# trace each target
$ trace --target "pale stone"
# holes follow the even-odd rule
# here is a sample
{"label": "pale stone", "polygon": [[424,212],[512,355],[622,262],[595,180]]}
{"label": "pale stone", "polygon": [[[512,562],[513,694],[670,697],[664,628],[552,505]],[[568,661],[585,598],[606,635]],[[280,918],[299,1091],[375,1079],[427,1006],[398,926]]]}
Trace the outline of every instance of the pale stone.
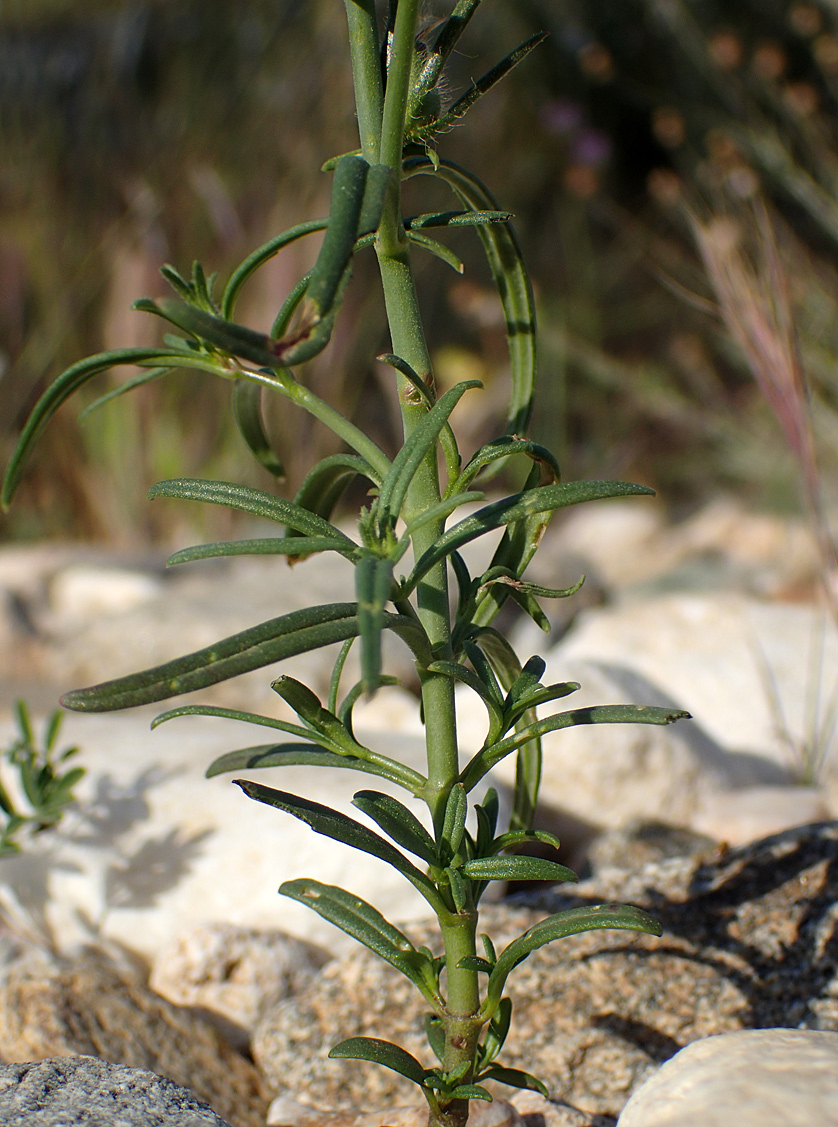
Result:
{"label": "pale stone", "polygon": [[618,1119],[618,1127],[760,1127],[810,1127],[838,1123],[838,1032],[778,1029],[762,1029],[725,1034],[693,1043],[672,1058],[632,1096]]}
{"label": "pale stone", "polygon": [[[806,776],[805,755],[790,752],[789,741],[806,744],[805,708],[821,678],[822,720],[828,715],[838,668],[838,634],[813,608],[763,603],[730,593],[710,596],[691,594],[638,599],[583,614],[569,635],[545,654],[544,637],[530,625],[519,627],[512,639],[522,656],[541,651],[548,661],[544,682],[580,681],[582,690],[542,710],[542,714],[596,704],[650,704],[690,711],[693,719],[665,728],[625,725],[572,728],[546,735],[542,802],[600,826],[616,826],[635,818],[660,818],[732,841],[743,841],[792,824],[833,816],[838,808],[838,762],[826,760],[816,780],[822,799],[772,791],[771,808],[755,823],[746,789],[784,787]],[[482,739],[486,714],[472,693],[461,693],[465,737]],[[497,766],[498,776],[512,782],[514,756]],[[785,716],[786,736],[778,733],[777,706]],[[741,823],[736,825],[737,794],[743,798]],[[724,807],[727,828],[711,814]]]}
{"label": "pale stone", "polygon": [[305,987],[328,957],[322,950],[278,931],[262,931],[220,922],[198,926],[179,936],[155,958],[149,982],[156,992],[177,1005],[204,1010],[238,1048],[246,1050],[249,1044],[249,1034],[267,1008]]}
{"label": "pale stone", "polygon": [[0,1119],[5,1127],[67,1127],[82,1123],[87,1127],[231,1127],[206,1104],[196,1098],[191,1091],[149,1071],[78,1055],[27,1063],[0,1065]]}
{"label": "pale stone", "polygon": [[77,566],[63,568],[50,582],[50,597],[51,609],[57,616],[77,623],[95,617],[132,611],[160,596],[163,588],[160,580],[144,572],[108,567]]}
{"label": "pale stone", "polygon": [[731,845],[739,845],[778,833],[791,827],[826,821],[831,817],[831,810],[822,791],[814,787],[794,786],[760,786],[743,788],[706,796],[691,820],[694,830]]}

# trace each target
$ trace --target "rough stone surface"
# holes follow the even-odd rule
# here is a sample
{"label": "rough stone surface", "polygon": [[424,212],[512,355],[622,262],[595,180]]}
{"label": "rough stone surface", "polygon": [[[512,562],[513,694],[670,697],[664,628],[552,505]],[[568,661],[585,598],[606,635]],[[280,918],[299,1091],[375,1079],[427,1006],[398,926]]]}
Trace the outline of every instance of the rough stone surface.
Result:
{"label": "rough stone surface", "polygon": [[[685,1044],[715,1034],[765,1026],[838,1030],[838,822],[793,830],[745,847],[660,860],[634,873],[613,866],[568,892],[568,886],[526,901],[487,908],[482,924],[500,947],[550,912],[580,903],[622,900],[645,907],[663,923],[662,938],[610,931],[587,933],[540,949],[512,974],[509,990],[515,1005],[512,1032],[502,1059],[511,1066],[524,1067],[545,1081],[553,1095],[594,1114],[617,1116],[632,1091]],[[379,1107],[408,1102],[411,1088],[389,1072],[324,1059],[330,1045],[345,1037],[364,1034],[396,1039],[423,1060],[422,1005],[415,1002],[410,984],[364,951],[327,964],[314,989],[279,1005],[256,1030],[254,1052],[271,1085],[296,1093],[315,1090],[321,1103],[338,1108]],[[424,930],[416,940],[429,941]]]}
{"label": "rough stone surface", "polygon": [[112,1063],[85,1056],[0,1065],[0,1121],[6,1127],[231,1127],[206,1104],[197,1099],[191,1091],[149,1071]]}
{"label": "rough stone surface", "polygon": [[669,1061],[632,1096],[619,1118],[617,1127],[729,1127],[734,1123],[739,1127],[809,1127],[838,1123],[838,1032],[762,1029],[727,1034],[702,1040],[685,1048]]}
{"label": "rough stone surface", "polygon": [[236,1046],[244,1050],[249,1046],[250,1030],[255,1027],[265,1010],[306,986],[328,957],[323,950],[278,931],[261,931],[218,922],[197,927],[182,935],[155,959],[149,982],[152,989],[175,1004],[201,1009]]}
{"label": "rough stone surface", "polygon": [[57,958],[47,961],[42,953],[31,959],[25,957],[8,966],[0,990],[0,1058],[8,1062],[23,1062],[62,1057],[90,1056],[157,1073],[187,1088],[239,1127],[262,1127],[267,1105],[260,1076],[251,1063],[239,1054],[201,1017],[159,998],[137,978],[111,966],[100,950],[71,963]]}
{"label": "rough stone surface", "polygon": [[[470,1110],[469,1127],[613,1127],[614,1120],[610,1117],[591,1115],[564,1103],[548,1100],[536,1092],[518,1092],[508,1100],[496,1099],[490,1104],[474,1100]],[[271,1105],[268,1115],[268,1127],[383,1127],[426,1127],[428,1115],[426,1104],[387,1108],[386,1112],[353,1115],[349,1112],[327,1112],[305,1105],[288,1096],[279,1096]]]}

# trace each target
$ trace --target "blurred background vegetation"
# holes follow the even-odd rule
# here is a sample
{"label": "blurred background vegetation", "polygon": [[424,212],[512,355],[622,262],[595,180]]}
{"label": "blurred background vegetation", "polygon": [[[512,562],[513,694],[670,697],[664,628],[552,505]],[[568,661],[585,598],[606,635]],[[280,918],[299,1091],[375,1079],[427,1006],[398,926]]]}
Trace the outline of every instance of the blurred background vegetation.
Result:
{"label": "blurred background vegetation", "polygon": [[[783,408],[814,421],[820,476],[828,490],[838,464],[838,0],[491,0],[471,24],[448,81],[455,93],[538,28],[551,32],[545,43],[472,111],[465,126],[440,139],[439,152],[475,170],[512,212],[536,286],[542,336],[539,402],[533,433],[558,453],[567,478],[618,476],[654,485],[676,518],[720,492],[735,492],[753,506],[788,512],[802,505],[798,473],[807,472]],[[39,390],[65,367],[90,351],[156,340],[156,319],[128,310],[133,299],[165,291],[156,269],[167,260],[186,273],[195,257],[224,277],[251,249],[284,227],[327,211],[329,183],[317,170],[326,158],[356,146],[342,4],[329,0],[5,0],[0,5],[0,457],[3,461]],[[243,453],[227,410],[230,386],[199,375],[180,374],[112,403],[84,424],[66,407],[43,439],[0,538],[86,537],[124,546],[177,536],[175,507],[146,504],[145,489],[161,477],[192,474],[270,484]],[[489,392],[465,422],[475,446],[499,426],[506,362],[502,320],[472,232],[455,239],[468,268],[460,279],[435,260],[420,261],[420,279],[439,381],[483,378]],[[393,447],[395,414],[387,371],[369,358],[387,348],[382,309],[362,280],[375,276],[372,256],[360,263],[332,346],[309,366],[307,380]],[[264,328],[317,249],[308,241],[282,253],[249,284],[238,309],[245,322]],[[291,494],[313,458],[328,451],[329,436],[279,403],[269,420],[290,471],[284,490]],[[782,352],[778,392],[769,396],[747,333],[768,335],[763,359]],[[715,253],[717,272],[733,259],[745,268],[738,306],[710,283]],[[188,513],[208,534],[224,534],[225,512]]]}

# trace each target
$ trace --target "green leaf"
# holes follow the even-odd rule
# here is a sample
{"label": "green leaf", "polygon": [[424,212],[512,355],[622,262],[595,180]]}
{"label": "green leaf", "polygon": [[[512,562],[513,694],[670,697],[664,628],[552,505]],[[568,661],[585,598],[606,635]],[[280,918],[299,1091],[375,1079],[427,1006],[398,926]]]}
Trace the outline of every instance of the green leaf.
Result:
{"label": "green leaf", "polygon": [[587,905],[566,910],[550,916],[536,924],[523,935],[508,945],[501,954],[489,979],[484,1009],[490,1013],[499,1005],[505,983],[512,970],[532,952],[549,943],[573,934],[606,928],[635,930],[654,935],[661,935],[661,925],[649,915],[634,906],[617,904]]}
{"label": "green leaf", "polygon": [[[434,399],[428,386],[422,378],[413,370],[409,364],[400,357],[393,354],[383,354],[376,357],[380,362],[385,363],[392,367],[403,376],[410,384],[430,410],[434,404]],[[450,426],[447,422],[440,432],[439,439],[443,454],[446,471],[449,482],[456,478],[460,471],[461,460],[456,439]]]}
{"label": "green leaf", "polygon": [[368,1061],[387,1067],[423,1088],[427,1072],[416,1059],[405,1050],[394,1044],[377,1038],[354,1037],[344,1040],[329,1051],[329,1058],[344,1058]]}
{"label": "green leaf", "polygon": [[[488,1026],[483,1046],[481,1048],[479,1064],[481,1069],[492,1062],[499,1054],[507,1037],[511,1023],[513,1007],[511,1000],[505,997],[501,1001],[496,1009]],[[496,961],[496,956],[492,961],[492,966]]]}
{"label": "green leaf", "polygon": [[458,782],[450,789],[446,806],[442,831],[442,841],[446,846],[452,859],[459,851],[465,835],[465,825],[468,809],[468,804],[465,788]]}
{"label": "green leaf", "polygon": [[243,285],[253,273],[277,254],[281,249],[294,241],[311,233],[325,229],[328,224],[328,218],[320,218],[300,224],[272,238],[248,256],[230,277],[221,300],[220,306],[222,317],[228,321],[232,318],[235,302]]}
{"label": "green leaf", "polygon": [[680,719],[690,718],[689,713],[682,711],[650,706],[622,705],[584,707],[555,715],[536,722],[495,744],[483,748],[469,763],[460,776],[468,791],[497,763],[524,743],[549,732],[569,727],[589,724],[618,723],[638,723],[658,725],[668,725]]}
{"label": "green leaf", "polygon": [[415,231],[427,228],[476,226],[487,223],[504,223],[510,221],[513,217],[513,213],[496,210],[486,210],[482,211],[450,211],[431,213],[427,213],[405,218],[404,224],[407,231]]}
{"label": "green leaf", "polygon": [[568,867],[543,858],[520,855],[513,856],[496,856],[477,858],[466,862],[462,868],[463,875],[472,880],[542,880],[558,882],[578,881],[578,876]]}
{"label": "green leaf", "polygon": [[321,460],[307,475],[300,486],[294,498],[294,504],[328,520],[332,513],[335,505],[346,488],[355,476],[361,476],[376,484],[380,483],[381,477],[366,460],[355,455],[340,453]]}
{"label": "green leaf", "polygon": [[145,671],[65,694],[61,701],[64,707],[77,711],[110,711],[158,701],[206,687],[298,654],[339,642],[359,633],[355,603],[340,603],[313,607],[295,611],[233,635],[203,649]]}
{"label": "green leaf", "polygon": [[476,1099],[491,1102],[493,1098],[489,1091],[478,1084],[468,1084],[464,1085],[458,1085],[445,1094],[452,1100],[467,1100]]}
{"label": "green leaf", "polygon": [[438,1010],[443,1007],[436,982],[436,973],[428,956],[416,950],[407,937],[366,901],[340,888],[305,878],[283,882],[279,890],[281,894],[303,904],[368,948],[399,971],[419,988],[425,998]]}
{"label": "green leaf", "polygon": [[[479,225],[476,230],[481,240],[504,310],[512,376],[512,388],[507,426],[508,433],[519,436],[525,433],[531,415],[536,367],[536,322],[535,305],[530,281],[517,240],[510,225],[502,222]],[[466,208],[473,211],[499,210],[497,203],[489,191],[478,179],[461,167],[444,160],[433,161],[427,157],[416,157],[404,161],[404,175],[424,174],[438,177],[446,182]]]}
{"label": "green leaf", "polygon": [[[351,259],[358,233],[370,165],[360,156],[348,155],[340,158],[335,168],[328,224],[307,291],[306,299],[314,308],[318,316],[323,316],[332,309]],[[383,189],[379,197],[378,212],[383,201]],[[376,218],[372,229],[378,226]]]}
{"label": "green leaf", "polygon": [[50,419],[66,399],[99,374],[119,365],[154,364],[159,367],[170,357],[181,355],[176,349],[157,348],[132,348],[103,352],[79,361],[63,372],[46,390],[37,402],[29,416],[7,467],[0,496],[0,507],[7,511],[23,472],[24,466],[32,448]]}
{"label": "green leaf", "polygon": [[416,772],[394,761],[378,756],[374,762],[359,757],[327,750],[314,750],[310,744],[290,743],[259,745],[227,753],[215,759],[205,773],[207,778],[230,772],[272,767],[295,766],[317,766],[341,769],[348,769],[375,776],[399,784],[414,793],[421,788],[426,780]]}
{"label": "green leaf", "polygon": [[85,423],[92,414],[118,398],[137,388],[161,379],[173,372],[171,365],[163,367],[156,367],[143,371],[100,396],[86,406],[79,414],[78,418],[80,423]]}
{"label": "green leaf", "polygon": [[431,238],[416,230],[407,230],[407,237],[410,243],[428,252],[449,266],[457,273],[462,275],[464,271],[464,263],[456,253],[439,241]]}
{"label": "green leaf", "polygon": [[174,552],[167,561],[167,567],[205,559],[249,555],[285,555],[297,559],[332,550],[350,560],[356,559],[360,553],[359,547],[350,548],[345,541],[339,541],[332,537],[307,537],[300,536],[278,538],[262,537],[253,539],[197,545]]}
{"label": "green leaf", "polygon": [[636,495],[652,495],[653,491],[644,486],[620,482],[590,482],[563,483],[533,488],[487,505],[446,531],[436,544],[421,556],[403,587],[405,591],[412,590],[426,573],[439,562],[464,545],[494,529],[536,514],[547,512],[593,500]]}
{"label": "green leaf", "polygon": [[279,719],[241,710],[203,704],[185,705],[169,710],[155,717],[151,723],[151,730],[155,729],[160,725],[173,719],[185,716],[201,716],[236,720],[278,730],[307,739],[311,739],[311,734],[307,728]]}
{"label": "green leaf", "polygon": [[246,444],[260,465],[279,480],[284,480],[285,470],[281,461],[277,456],[266,433],[261,410],[262,386],[245,379],[235,381],[233,388],[233,412],[239,430]]}
{"label": "green leaf", "polygon": [[245,360],[259,368],[265,367],[273,369],[285,365],[283,342],[274,340],[267,334],[225,319],[205,310],[172,298],[162,298],[156,300],[142,299],[133,304],[133,309],[155,314],[188,334],[200,342],[206,343],[226,356],[233,356]]}
{"label": "green leaf", "polygon": [[402,874],[425,898],[435,910],[444,911],[444,906],[432,881],[386,840],[360,823],[339,812],[307,799],[245,780],[235,779],[235,783],[251,798],[296,817],[318,833],[382,860]]}
{"label": "green leaf", "polygon": [[353,804],[374,821],[393,841],[418,857],[430,866],[437,866],[439,862],[435,843],[425,828],[408,808],[389,795],[373,791],[360,791],[353,797]]}
{"label": "green leaf", "polygon": [[438,1061],[442,1063],[445,1052],[445,1033],[444,1024],[441,1018],[434,1014],[426,1014],[424,1023],[427,1040]]}
{"label": "green leaf", "polygon": [[394,562],[390,559],[381,557],[372,553],[363,553],[355,566],[355,576],[359,629],[361,645],[361,667],[363,688],[366,695],[371,695],[379,685],[381,672],[381,635],[386,623],[385,606],[392,596]]}
{"label": "green leaf", "polygon": [[559,466],[551,452],[545,447],[531,441],[505,435],[493,440],[477,450],[462,471],[456,482],[455,489],[459,491],[467,488],[477,475],[497,461],[505,461],[516,455],[524,455],[548,469],[548,474],[555,482],[561,478]]}
{"label": "green leaf", "polygon": [[521,1070],[494,1064],[480,1073],[478,1080],[492,1080],[520,1089],[537,1091],[546,1098],[549,1098],[549,1090],[543,1082],[531,1074]]}
{"label": "green leaf", "polygon": [[463,394],[470,389],[482,386],[478,380],[460,382],[440,398],[418,425],[414,428],[394,460],[387,476],[382,483],[379,498],[379,521],[382,532],[394,527],[409,487],[418,469],[428,454],[435,446],[440,433]]}
{"label": "green leaf", "polygon": [[[508,728],[517,723],[536,707],[565,697],[579,690],[580,686],[579,682],[566,682],[542,687],[510,706],[505,715]],[[534,712],[532,722],[536,719]]]}
{"label": "green leaf", "polygon": [[448,111],[437,120],[430,129],[431,132],[448,129],[464,116],[475,102],[486,93],[517,65],[537,46],[544,40],[548,32],[539,32],[532,36],[470,86]]}
{"label": "green leaf", "polygon": [[268,493],[229,482],[182,478],[157,482],[148,492],[148,498],[171,497],[221,505],[289,526],[306,535],[316,537],[327,537],[358,550],[358,546],[335,526],[306,509]]}
{"label": "green leaf", "polygon": [[428,666],[428,672],[439,673],[465,684],[475,692],[483,702],[488,710],[490,724],[488,740],[491,741],[505,731],[503,723],[503,712],[498,703],[496,695],[486,686],[478,675],[459,663],[453,662],[437,661]]}

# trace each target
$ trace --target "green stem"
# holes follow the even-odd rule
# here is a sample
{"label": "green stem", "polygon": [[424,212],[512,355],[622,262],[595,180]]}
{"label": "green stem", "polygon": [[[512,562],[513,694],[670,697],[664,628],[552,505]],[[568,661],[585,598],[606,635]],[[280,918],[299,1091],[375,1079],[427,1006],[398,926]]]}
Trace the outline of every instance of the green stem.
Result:
{"label": "green stem", "polygon": [[[433,390],[432,368],[419,309],[409,247],[401,216],[402,155],[406,109],[415,50],[415,37],[419,0],[400,0],[391,44],[379,158],[391,168],[393,188],[385,204],[376,245],[393,351]],[[473,1064],[480,1025],[474,1018],[480,1004],[477,972],[457,966],[465,956],[475,955],[476,911],[469,903],[463,912],[440,915],[447,969],[446,1040],[444,1068],[451,1069],[465,1061]],[[424,793],[439,837],[450,792],[458,777],[458,753],[453,679],[419,669],[426,731],[428,782]],[[444,560],[428,571],[416,588],[417,613],[429,639],[435,660],[452,660],[447,564]],[[402,514],[407,524],[440,502],[440,494],[436,449],[431,450],[411,482]],[[427,404],[410,381],[400,376],[399,391],[405,438],[427,417]],[[445,531],[442,517],[417,528],[412,541],[418,559]],[[451,1126],[465,1124],[469,1102],[456,1100],[431,1115],[431,1120]]]}
{"label": "green stem", "polygon": [[362,154],[369,164],[378,164],[383,98],[380,68],[380,49],[374,0],[345,0],[349,34],[357,114]]}

